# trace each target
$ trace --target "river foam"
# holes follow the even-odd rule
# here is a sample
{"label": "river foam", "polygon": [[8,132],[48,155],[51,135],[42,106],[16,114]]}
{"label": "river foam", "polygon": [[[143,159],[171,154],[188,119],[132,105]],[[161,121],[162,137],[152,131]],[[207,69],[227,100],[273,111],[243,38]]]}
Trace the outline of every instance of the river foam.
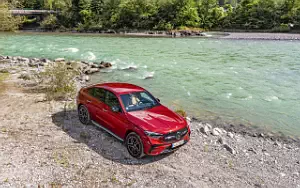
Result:
{"label": "river foam", "polygon": [[76,53],[80,50],[77,48],[66,48],[62,50],[69,52]]}

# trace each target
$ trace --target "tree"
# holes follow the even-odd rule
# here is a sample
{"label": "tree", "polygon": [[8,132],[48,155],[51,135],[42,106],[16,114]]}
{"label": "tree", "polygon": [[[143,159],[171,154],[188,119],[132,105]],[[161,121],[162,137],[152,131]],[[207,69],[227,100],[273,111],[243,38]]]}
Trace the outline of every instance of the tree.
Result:
{"label": "tree", "polygon": [[205,28],[211,28],[219,24],[218,21],[222,18],[224,10],[219,8],[217,0],[198,0],[197,5],[198,3],[198,12],[200,19],[200,27]]}
{"label": "tree", "polygon": [[199,22],[200,18],[199,18],[196,5],[194,0],[178,0],[177,3],[178,11],[176,12],[175,25],[178,26],[196,27],[199,26]]}
{"label": "tree", "polygon": [[0,31],[13,31],[18,29],[20,24],[21,24],[21,18],[19,17],[13,17],[10,12],[8,8],[9,4],[5,2],[1,2],[3,3],[0,3]]}

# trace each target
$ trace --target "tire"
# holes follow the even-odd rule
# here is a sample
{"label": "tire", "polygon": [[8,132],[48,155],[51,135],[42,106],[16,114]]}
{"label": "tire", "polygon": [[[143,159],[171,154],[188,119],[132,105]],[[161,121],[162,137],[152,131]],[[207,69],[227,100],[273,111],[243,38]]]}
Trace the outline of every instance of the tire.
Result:
{"label": "tire", "polygon": [[78,108],[78,116],[81,123],[85,125],[89,125],[91,122],[90,115],[88,110],[84,105],[80,105]]}
{"label": "tire", "polygon": [[139,135],[134,132],[132,132],[127,135],[125,143],[128,151],[131,156],[135,158],[142,158],[144,155],[144,147],[141,139]]}

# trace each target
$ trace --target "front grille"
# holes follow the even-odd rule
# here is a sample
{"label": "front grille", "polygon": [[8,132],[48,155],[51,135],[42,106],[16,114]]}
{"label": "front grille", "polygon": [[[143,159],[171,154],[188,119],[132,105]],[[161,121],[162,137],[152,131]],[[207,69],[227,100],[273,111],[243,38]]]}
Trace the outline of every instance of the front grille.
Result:
{"label": "front grille", "polygon": [[186,126],[185,128],[174,132],[169,133],[165,135],[164,136],[164,140],[167,141],[173,141],[182,139],[186,134],[187,134],[188,130]]}

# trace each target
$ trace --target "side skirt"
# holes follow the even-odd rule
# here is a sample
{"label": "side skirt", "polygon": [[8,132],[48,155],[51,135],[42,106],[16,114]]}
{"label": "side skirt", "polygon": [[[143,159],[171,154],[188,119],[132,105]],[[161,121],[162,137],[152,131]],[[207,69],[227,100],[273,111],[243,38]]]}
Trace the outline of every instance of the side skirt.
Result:
{"label": "side skirt", "polygon": [[104,127],[96,122],[92,120],[91,122],[96,126],[101,129],[105,131],[113,136],[117,139],[122,142],[124,142],[124,140],[118,136],[113,133],[109,130]]}

